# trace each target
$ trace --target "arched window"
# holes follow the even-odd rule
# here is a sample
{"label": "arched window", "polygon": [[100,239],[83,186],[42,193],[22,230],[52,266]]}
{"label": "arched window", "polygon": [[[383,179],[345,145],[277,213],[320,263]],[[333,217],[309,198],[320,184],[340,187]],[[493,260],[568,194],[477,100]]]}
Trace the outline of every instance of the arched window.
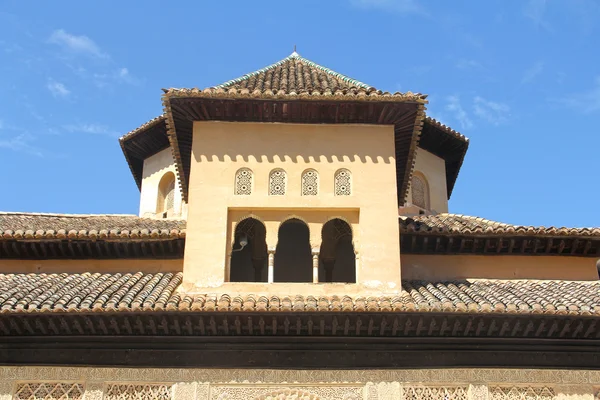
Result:
{"label": "arched window", "polygon": [[254,218],[249,217],[241,221],[236,225],[233,246],[231,256],[229,279],[230,282],[267,282],[268,278],[267,271],[267,262],[268,258],[266,240],[266,228],[262,222]]}
{"label": "arched window", "polygon": [[341,169],[335,172],[334,179],[334,186],[335,184],[334,191],[335,195],[340,196],[348,196],[352,194],[352,189],[351,174],[349,170],[345,169]]}
{"label": "arched window", "polygon": [[234,191],[235,195],[249,195],[252,193],[253,175],[252,170],[245,168],[241,168],[236,172],[235,179],[235,189]]}
{"label": "arched window", "polygon": [[417,206],[423,209],[429,209],[429,191],[427,182],[425,178],[422,174],[416,173],[413,175],[411,187],[412,185],[412,203]]}
{"label": "arched window", "polygon": [[352,229],[348,223],[341,219],[336,218],[327,222],[322,229],[322,242],[320,250],[319,282],[335,282],[356,283],[356,258],[353,243]]}
{"label": "arched window", "polygon": [[282,169],[276,169],[270,172],[269,179],[269,195],[285,195],[286,191],[286,187],[287,181],[286,172]]}
{"label": "arched window", "polygon": [[312,259],[309,228],[304,222],[295,218],[286,221],[280,226],[278,234],[278,242],[276,247],[274,263],[274,282],[313,282]]}
{"label": "arched window", "polygon": [[312,169],[307,169],[302,174],[301,180],[302,196],[314,196],[318,195],[318,184],[319,186],[318,178],[318,174],[316,170]]}
{"label": "arched window", "polygon": [[158,214],[162,214],[166,217],[168,214],[174,210],[175,182],[175,176],[173,172],[168,172],[163,175],[160,181],[158,187],[157,207],[156,211]]}

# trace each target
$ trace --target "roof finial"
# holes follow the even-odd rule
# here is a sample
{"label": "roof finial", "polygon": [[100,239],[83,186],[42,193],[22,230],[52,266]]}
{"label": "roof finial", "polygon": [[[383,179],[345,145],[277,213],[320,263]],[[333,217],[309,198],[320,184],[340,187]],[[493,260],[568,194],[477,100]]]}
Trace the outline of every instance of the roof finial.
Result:
{"label": "roof finial", "polygon": [[292,54],[289,56],[293,57],[297,57],[298,55],[298,53],[296,51],[296,46],[294,43],[294,50]]}
{"label": "roof finial", "polygon": [[294,44],[294,52],[296,52],[296,44]]}

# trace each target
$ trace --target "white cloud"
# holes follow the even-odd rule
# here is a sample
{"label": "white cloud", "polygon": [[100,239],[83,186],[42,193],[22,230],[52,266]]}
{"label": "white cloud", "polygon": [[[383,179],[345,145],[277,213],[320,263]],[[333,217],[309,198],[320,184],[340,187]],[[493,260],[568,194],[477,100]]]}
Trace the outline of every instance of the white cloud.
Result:
{"label": "white cloud", "polygon": [[58,29],[53,32],[49,38],[49,42],[60,46],[67,50],[77,53],[86,54],[98,58],[107,59],[111,57],[108,54],[102,51],[94,41],[85,35],[76,36],[69,33],[62,29]]}
{"label": "white cloud", "polygon": [[455,63],[456,68],[461,69],[476,69],[483,68],[482,64],[475,60],[471,59],[460,59]]}
{"label": "white cloud", "polygon": [[451,112],[453,116],[460,124],[462,129],[467,129],[472,128],[473,124],[468,114],[462,105],[459,96],[455,95],[447,97],[447,102],[445,110]]}
{"label": "white cloud", "polygon": [[426,14],[420,3],[415,0],[350,0],[351,4],[357,7],[364,8],[377,9],[390,12],[394,12],[404,14]]}
{"label": "white cloud", "polygon": [[54,97],[59,98],[64,98],[68,97],[71,93],[71,91],[67,89],[65,85],[62,83],[52,80],[50,80],[47,85],[48,90],[50,90],[50,91]]}
{"label": "white cloud", "polygon": [[124,83],[133,85],[137,85],[141,82],[136,77],[131,74],[127,68],[123,67],[113,71],[109,73],[94,73],[93,78],[94,84],[99,88],[105,88],[116,82],[119,83]]}
{"label": "white cloud", "polygon": [[112,137],[119,136],[119,132],[114,131],[106,126],[98,124],[87,124],[72,124],[64,125],[63,128],[67,131],[73,133],[79,133],[92,134],[112,136]]}
{"label": "white cloud", "polygon": [[523,84],[529,83],[531,82],[543,71],[544,67],[544,62],[541,61],[537,61],[537,62],[524,72],[521,82]]}
{"label": "white cloud", "polygon": [[43,156],[43,153],[38,149],[31,145],[33,139],[29,134],[24,133],[16,136],[13,136],[7,139],[0,138],[0,148],[8,149],[13,151],[22,152],[41,157]]}
{"label": "white cloud", "polygon": [[600,111],[600,76],[596,76],[593,87],[589,90],[584,92],[573,94],[568,96],[564,99],[558,100],[557,102],[565,104],[569,106],[585,113],[591,113]]}
{"label": "white cloud", "polygon": [[510,114],[510,108],[507,104],[487,100],[477,95],[474,99],[474,113],[480,118],[486,120],[486,121],[495,125],[498,125],[507,121]]}
{"label": "white cloud", "polygon": [[551,29],[550,24],[546,21],[544,17],[546,12],[547,0],[528,0],[524,8],[523,12],[525,17],[529,18],[534,24],[537,27],[549,30]]}

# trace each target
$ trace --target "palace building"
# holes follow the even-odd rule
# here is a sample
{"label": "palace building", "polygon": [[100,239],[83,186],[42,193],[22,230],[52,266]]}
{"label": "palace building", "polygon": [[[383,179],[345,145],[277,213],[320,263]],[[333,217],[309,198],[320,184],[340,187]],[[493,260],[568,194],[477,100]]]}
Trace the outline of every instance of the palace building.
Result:
{"label": "palace building", "polygon": [[549,399],[600,399],[600,286],[596,262],[600,257],[600,228],[566,228],[519,226],[449,212],[448,205],[470,140],[426,115],[427,96],[419,93],[389,93],[321,66],[294,52],[282,61],[208,89],[163,89],[163,114],[121,137],[120,144],[140,194],[139,215],[66,215],[0,212],[0,389],[0,400],[67,399],[106,400],[234,400]]}

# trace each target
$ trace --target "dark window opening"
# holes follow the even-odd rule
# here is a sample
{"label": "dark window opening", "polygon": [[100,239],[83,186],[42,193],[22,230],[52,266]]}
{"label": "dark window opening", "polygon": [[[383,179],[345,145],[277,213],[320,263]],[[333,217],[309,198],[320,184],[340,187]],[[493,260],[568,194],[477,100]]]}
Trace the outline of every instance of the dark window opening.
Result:
{"label": "dark window opening", "polygon": [[310,242],[310,236],[308,227],[303,221],[294,218],[284,222],[280,227],[278,234],[278,242],[275,253],[274,264],[274,282],[312,282],[312,258]]}
{"label": "dark window opening", "polygon": [[266,240],[266,230],[264,224],[256,219],[252,218],[247,218],[238,223],[235,230],[235,241],[232,250],[230,268],[230,282],[268,282],[268,277],[267,266],[268,258]]}
{"label": "dark window opening", "polygon": [[322,242],[320,251],[319,274],[319,282],[333,282],[356,283],[356,258],[353,244],[352,231],[350,226],[344,221],[340,219],[334,219],[329,221],[323,226],[322,233]]}

